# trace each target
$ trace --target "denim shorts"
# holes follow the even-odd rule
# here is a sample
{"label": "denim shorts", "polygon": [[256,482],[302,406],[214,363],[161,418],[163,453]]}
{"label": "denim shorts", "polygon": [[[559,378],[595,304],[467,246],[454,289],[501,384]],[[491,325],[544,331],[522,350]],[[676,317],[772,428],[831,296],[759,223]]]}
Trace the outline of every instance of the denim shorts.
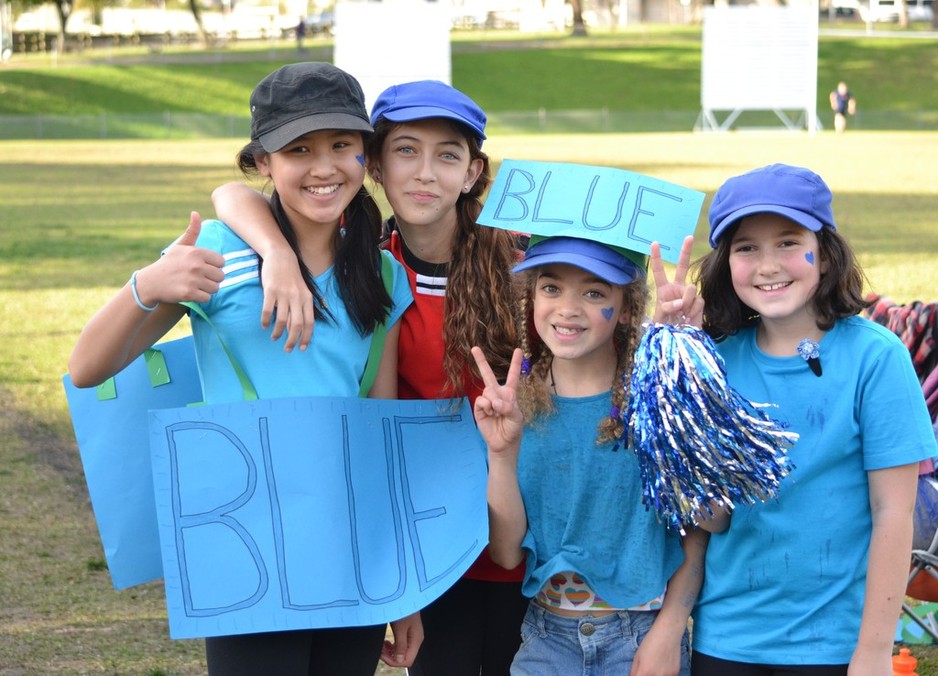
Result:
{"label": "denim shorts", "polygon": [[[658,611],[621,611],[596,618],[587,614],[580,618],[569,618],[550,612],[532,600],[522,625],[522,644],[511,666],[511,676],[621,676],[629,673],[636,651],[658,615]],[[681,640],[680,676],[690,676],[690,654],[687,630]]]}

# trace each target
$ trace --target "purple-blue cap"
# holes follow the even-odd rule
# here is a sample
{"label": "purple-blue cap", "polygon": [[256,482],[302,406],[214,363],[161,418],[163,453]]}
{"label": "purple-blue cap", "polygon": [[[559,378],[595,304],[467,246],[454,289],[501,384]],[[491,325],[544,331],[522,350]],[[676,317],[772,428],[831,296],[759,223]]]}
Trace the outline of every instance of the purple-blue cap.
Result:
{"label": "purple-blue cap", "polygon": [[467,126],[475,134],[480,146],[486,138],[484,131],[487,119],[486,114],[472,99],[460,91],[440,81],[432,80],[423,80],[394,85],[386,89],[379,95],[372,108],[371,121],[373,126],[382,118],[395,122],[407,122],[415,120],[431,118],[445,118],[454,120]]}
{"label": "purple-blue cap", "polygon": [[519,272],[548,264],[565,264],[574,266],[587,271],[612,284],[625,285],[640,277],[644,277],[648,258],[636,252],[586,239],[564,236],[544,237],[532,236],[523,261],[514,267],[513,272]]}
{"label": "purple-blue cap", "polygon": [[806,168],[783,164],[772,164],[729,179],[717,191],[709,211],[710,234],[709,239],[711,247],[716,248],[718,239],[726,230],[743,217],[758,213],[775,213],[786,217],[814,232],[819,232],[824,226],[836,231],[832,209],[832,194],[828,186],[818,174]]}

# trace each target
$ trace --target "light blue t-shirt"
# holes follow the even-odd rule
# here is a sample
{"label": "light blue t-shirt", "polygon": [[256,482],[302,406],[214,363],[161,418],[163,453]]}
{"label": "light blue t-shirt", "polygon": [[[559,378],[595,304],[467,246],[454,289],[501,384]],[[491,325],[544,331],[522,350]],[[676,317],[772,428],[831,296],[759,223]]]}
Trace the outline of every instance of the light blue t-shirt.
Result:
{"label": "light blue t-shirt", "polygon": [[527,564],[522,593],[532,598],[553,575],[567,571],[579,573],[595,593],[613,607],[628,608],[643,604],[658,597],[684,559],[679,537],[656,518],[656,513],[643,507],[638,459],[634,452],[624,447],[614,451],[612,443],[596,445],[597,425],[611,410],[611,393],[579,398],[553,397],[555,412],[525,427],[518,462],[519,483],[529,525],[521,547],[526,550]]}
{"label": "light blue t-shirt", "polygon": [[[314,279],[325,300],[332,319],[317,320],[310,345],[305,351],[284,352],[285,334],[276,341],[271,340],[270,331],[262,329],[259,318],[264,296],[259,275],[259,256],[223,222],[210,220],[203,223],[197,245],[222,253],[225,259],[225,278],[212,298],[201,306],[214,324],[214,330],[195,314],[191,317],[195,347],[201,375],[204,398],[207,403],[221,403],[243,400],[242,389],[231,364],[218,341],[219,335],[249,378],[260,398],[303,396],[357,397],[371,343],[371,334],[361,335],[349,315],[341,298],[332,267]],[[394,276],[391,311],[386,325],[393,325],[413,300],[403,267],[386,252],[381,253],[391,259]]]}
{"label": "light blue t-shirt", "polygon": [[777,500],[736,508],[728,531],[712,536],[707,552],[705,581],[694,615],[694,649],[710,656],[748,663],[789,664],[848,664],[858,639],[863,603],[872,523],[867,472],[917,462],[938,453],[923,395],[906,347],[886,328],[857,316],[838,321],[820,343],[821,378],[814,375],[801,356],[771,357],[757,347],[754,328],[745,330],[717,345],[726,363],[728,383],[751,401],[778,404],[766,412],[801,435],[790,454],[796,469],[781,484]]}

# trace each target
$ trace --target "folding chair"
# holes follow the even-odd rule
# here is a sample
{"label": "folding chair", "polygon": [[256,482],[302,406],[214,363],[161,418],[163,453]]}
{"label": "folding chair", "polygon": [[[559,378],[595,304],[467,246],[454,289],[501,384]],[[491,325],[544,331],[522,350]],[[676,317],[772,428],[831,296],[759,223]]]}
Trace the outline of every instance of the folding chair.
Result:
{"label": "folding chair", "polygon": [[[906,596],[922,601],[938,601],[938,528],[936,530],[927,549],[913,549],[911,553],[911,568],[907,583]],[[904,601],[902,607],[903,612],[907,615],[938,643],[938,620],[930,614],[924,618],[915,613],[913,607]]]}

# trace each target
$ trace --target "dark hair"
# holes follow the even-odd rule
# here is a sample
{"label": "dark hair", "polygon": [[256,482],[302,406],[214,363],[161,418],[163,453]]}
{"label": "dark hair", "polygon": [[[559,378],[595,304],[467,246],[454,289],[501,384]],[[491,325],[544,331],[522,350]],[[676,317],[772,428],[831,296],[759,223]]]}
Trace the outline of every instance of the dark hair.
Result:
{"label": "dark hair", "polygon": [[[376,326],[387,319],[391,305],[391,299],[381,279],[381,255],[377,247],[381,228],[381,212],[372,197],[363,186],[344,210],[342,230],[337,232],[332,243],[335,260],[334,269],[340,295],[356,327],[363,336],[371,333]],[[271,211],[283,235],[298,259],[304,279],[314,298],[314,311],[316,319],[332,319],[311,273],[301,256],[295,230],[284,210],[278,192],[274,189],[270,201]],[[256,158],[268,154],[258,141],[252,141],[237,154],[237,165],[246,176],[258,174]]]}
{"label": "dark hair", "polygon": [[[825,227],[816,232],[820,262],[826,264],[826,271],[821,274],[819,284],[811,301],[818,328],[825,331],[832,329],[836,320],[855,315],[870,305],[862,298],[865,277],[846,239],[835,230]],[[733,288],[729,262],[732,241],[740,222],[736,222],[722,234],[715,248],[694,264],[696,280],[705,303],[703,327],[706,332],[717,339],[736,334],[741,328],[757,325],[760,320],[758,313],[741,301]]]}
{"label": "dark hair", "polygon": [[[440,395],[459,396],[464,393],[466,367],[478,376],[470,351],[471,346],[481,347],[497,377],[506,378],[514,346],[518,344],[514,315],[511,269],[516,261],[517,243],[515,236],[505,230],[478,226],[476,220],[482,208],[481,197],[492,182],[488,157],[481,149],[475,134],[468,126],[446,118],[433,118],[448,122],[467,142],[471,161],[481,159],[484,167],[475,183],[467,193],[460,193],[456,204],[457,224],[452,241],[443,323],[444,365],[449,391]],[[383,118],[374,125],[375,131],[368,140],[366,154],[372,162],[380,160],[383,144],[389,133],[401,125]]]}
{"label": "dark hair", "polygon": [[[549,373],[553,355],[537,334],[533,324],[533,300],[540,268],[533,268],[519,275],[519,319],[522,351],[531,368],[530,374],[522,378],[519,386],[518,401],[526,422],[530,423],[553,412],[553,406],[550,393]],[[617,324],[613,337],[617,355],[616,373],[612,375],[610,382],[612,389],[612,407],[620,411],[626,411],[630,389],[630,380],[635,354],[641,338],[643,322],[649,299],[649,289],[645,277],[640,277],[621,287],[623,295],[623,311],[627,313],[630,321]],[[608,415],[598,421],[596,443],[600,444],[620,439],[625,430],[621,419]]]}

